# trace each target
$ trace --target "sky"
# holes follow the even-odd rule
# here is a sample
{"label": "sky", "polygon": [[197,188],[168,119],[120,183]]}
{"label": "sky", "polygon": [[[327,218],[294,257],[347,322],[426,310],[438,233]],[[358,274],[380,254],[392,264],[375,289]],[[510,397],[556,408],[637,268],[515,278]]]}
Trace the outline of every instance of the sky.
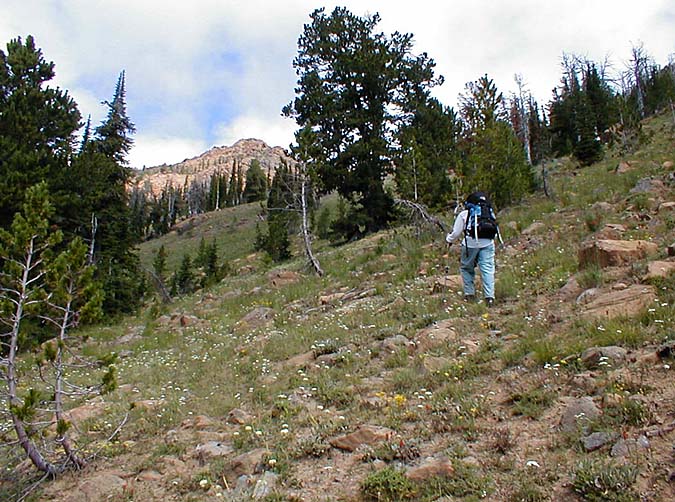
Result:
{"label": "sky", "polygon": [[344,6],[359,17],[379,13],[381,21],[376,30],[389,35],[395,31],[414,34],[414,54],[425,52],[436,61],[436,74],[444,76],[445,82],[431,93],[444,104],[455,108],[466,84],[487,74],[506,97],[517,91],[514,75],[521,75],[526,88],[541,105],[547,104],[562,75],[560,63],[563,53],[579,55],[597,62],[609,60],[615,73],[625,69],[633,47],[641,44],[658,65],[664,66],[675,53],[675,1],[671,0],[395,0],[325,1],[311,0],[3,0],[0,9],[0,49],[6,51],[7,41],[32,34],[46,61],[54,61],[56,76],[49,84],[69,91],[84,117],[91,116],[93,126],[99,124],[108,110],[100,102],[111,99],[121,70],[126,72],[127,113],[137,128],[128,161],[135,168],[175,163],[198,155],[215,146],[228,146],[243,138],[258,138],[273,146],[289,147],[297,127],[293,120],[281,116],[281,108],[293,100],[297,78],[292,62],[298,51],[297,40],[314,9],[324,6],[329,13],[336,6]]}

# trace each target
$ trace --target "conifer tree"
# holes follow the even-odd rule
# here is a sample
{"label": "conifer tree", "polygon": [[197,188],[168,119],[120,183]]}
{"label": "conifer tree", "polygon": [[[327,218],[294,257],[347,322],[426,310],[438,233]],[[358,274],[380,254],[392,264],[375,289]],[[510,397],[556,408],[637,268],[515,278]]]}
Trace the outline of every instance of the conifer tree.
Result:
{"label": "conifer tree", "polygon": [[253,159],[251,162],[249,167],[246,172],[245,177],[246,178],[243,196],[243,200],[248,203],[267,199],[267,179],[261,167],[260,163],[257,159]]}
{"label": "conifer tree", "polygon": [[384,177],[390,173],[395,148],[395,134],[402,124],[408,122],[417,106],[426,100],[430,88],[442,80],[434,78],[434,61],[425,54],[412,55],[412,34],[395,33],[390,36],[374,31],[381,18],[377,14],[363,18],[354,15],[345,8],[337,8],[328,16],[323,8],[315,10],[298,41],[299,52],[293,63],[299,78],[296,98],[282,110],[285,115],[294,118],[300,128],[311,127],[318,143],[317,173],[325,191],[336,190],[351,202],[352,213],[341,225],[347,236],[354,237],[383,228],[392,218],[393,198],[384,190]]}
{"label": "conifer tree", "polygon": [[[63,179],[74,150],[75,140],[74,134],[80,125],[81,116],[75,103],[67,92],[46,85],[54,78],[54,63],[45,61],[41,50],[36,47],[34,38],[29,35],[24,42],[20,37],[12,40],[7,45],[7,52],[0,51],[0,180],[0,228],[9,228],[14,216],[21,208],[26,190],[41,181],[47,181],[52,192]],[[53,199],[54,204],[60,207],[66,203]]]}

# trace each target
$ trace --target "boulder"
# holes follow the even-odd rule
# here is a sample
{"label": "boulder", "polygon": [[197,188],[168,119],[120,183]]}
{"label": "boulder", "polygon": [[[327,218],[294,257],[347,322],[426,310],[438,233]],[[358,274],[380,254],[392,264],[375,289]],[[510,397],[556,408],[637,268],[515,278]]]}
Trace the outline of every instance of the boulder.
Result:
{"label": "boulder", "polygon": [[582,315],[587,318],[601,318],[634,317],[650,305],[652,305],[657,298],[657,294],[656,290],[653,286],[641,285],[637,284],[629,287],[623,290],[607,292],[599,295],[591,301],[585,305]]}
{"label": "boulder", "polygon": [[381,343],[381,349],[388,353],[395,353],[402,349],[408,349],[411,345],[410,339],[401,334],[400,334],[384,339]]}
{"label": "boulder", "polygon": [[194,454],[194,457],[198,459],[202,465],[206,464],[210,460],[227,456],[234,452],[234,448],[232,446],[216,441],[209,441],[196,447]]}
{"label": "boulder", "polygon": [[643,259],[658,252],[658,245],[652,242],[641,240],[633,240],[631,241],[604,239],[583,242],[578,253],[579,264],[581,268],[594,264],[596,264],[601,267],[618,266],[632,263],[637,260]]}
{"label": "boulder", "polygon": [[584,447],[585,451],[589,452],[596,451],[615,439],[616,437],[615,435],[607,432],[595,432],[591,434],[582,438],[582,443]]}
{"label": "boulder", "polygon": [[438,373],[452,364],[452,360],[447,358],[427,355],[425,355],[421,362],[420,368],[421,372],[425,374],[434,373]]}
{"label": "boulder", "polygon": [[658,212],[670,212],[675,211],[675,202],[665,202],[660,204],[658,208]]}
{"label": "boulder", "polygon": [[585,430],[590,422],[594,420],[600,416],[600,411],[591,397],[581,397],[583,398],[573,399],[568,402],[563,411],[560,421],[560,427],[565,432],[575,432],[579,430]]}
{"label": "boulder", "polygon": [[264,448],[259,448],[240,455],[232,459],[229,465],[230,470],[238,477],[244,475],[251,475],[261,471],[263,461],[270,452]]}
{"label": "boulder", "polygon": [[300,281],[301,276],[296,272],[288,270],[276,270],[268,273],[268,278],[271,284],[276,287],[281,287],[287,285],[296,283]]}
{"label": "boulder", "polygon": [[622,236],[626,231],[626,227],[620,224],[608,223],[603,226],[595,235],[595,239],[606,240],[620,240]]}
{"label": "boulder", "polygon": [[446,458],[431,458],[426,460],[418,466],[410,468],[405,474],[407,478],[413,481],[420,482],[430,480],[434,478],[451,478],[454,474],[454,469],[451,460]]}
{"label": "boulder", "polygon": [[660,278],[664,278],[668,277],[671,273],[675,272],[675,261],[671,260],[664,260],[660,261],[653,261],[648,264],[648,269],[646,275],[642,278],[645,280]]}
{"label": "boulder", "polygon": [[586,368],[593,369],[599,366],[604,362],[606,362],[612,366],[616,366],[626,360],[627,352],[626,348],[615,346],[609,346],[607,347],[593,347],[585,350],[581,355],[582,362]]}
{"label": "boulder", "polygon": [[127,486],[127,481],[120,476],[120,473],[111,473],[98,474],[79,483],[79,485],[68,493],[63,500],[67,502],[95,502],[107,500],[123,500]]}
{"label": "boulder", "polygon": [[259,306],[254,309],[241,319],[238,323],[239,327],[256,328],[266,326],[272,322],[274,317],[275,312],[272,308]]}
{"label": "boulder", "polygon": [[433,279],[432,290],[432,294],[436,294],[444,292],[460,291],[463,287],[462,279],[460,275],[447,275],[445,276],[431,278]]}
{"label": "boulder", "polygon": [[368,425],[362,425],[354,432],[342,435],[331,439],[329,442],[333,447],[351,452],[355,451],[360,447],[365,445],[370,446],[378,444],[390,440],[395,434],[394,430],[384,427]]}
{"label": "boulder", "polygon": [[522,232],[523,235],[530,235],[541,232],[542,231],[546,228],[545,224],[541,222],[533,222],[525,229]]}
{"label": "boulder", "polygon": [[675,164],[673,161],[667,160],[669,161],[664,161],[662,165],[663,169],[673,169],[673,168],[675,165]]}
{"label": "boulder", "polygon": [[582,288],[579,283],[576,277],[572,275],[565,284],[565,285],[560,288],[558,292],[559,297],[564,300],[570,300],[578,298],[582,292]]}
{"label": "boulder", "polygon": [[453,326],[454,320],[448,319],[436,322],[429,326],[417,332],[413,339],[417,353],[424,353],[434,348],[447,345],[456,339],[457,334]]}

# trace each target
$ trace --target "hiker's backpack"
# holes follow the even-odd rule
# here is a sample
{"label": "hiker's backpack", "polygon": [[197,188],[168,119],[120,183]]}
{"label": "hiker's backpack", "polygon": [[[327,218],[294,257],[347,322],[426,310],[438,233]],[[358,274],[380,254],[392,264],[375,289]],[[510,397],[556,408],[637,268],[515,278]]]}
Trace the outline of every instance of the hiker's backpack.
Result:
{"label": "hiker's backpack", "polygon": [[465,202],[465,207],[468,211],[467,220],[465,228],[465,235],[468,237],[494,239],[498,234],[498,227],[494,210],[487,195],[482,191],[471,193]]}

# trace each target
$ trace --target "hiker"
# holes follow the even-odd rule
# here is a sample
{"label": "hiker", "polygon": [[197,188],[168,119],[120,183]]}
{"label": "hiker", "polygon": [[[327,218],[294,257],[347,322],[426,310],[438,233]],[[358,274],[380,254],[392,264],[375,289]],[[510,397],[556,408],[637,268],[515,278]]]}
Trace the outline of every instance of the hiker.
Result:
{"label": "hiker", "polygon": [[468,301],[473,301],[476,297],[474,281],[475,277],[475,268],[478,264],[481,276],[484,297],[487,306],[494,306],[495,262],[495,247],[494,240],[498,233],[495,215],[488,197],[486,193],[478,191],[469,195],[464,204],[465,208],[456,216],[452,232],[446,235],[446,240],[449,246],[458,238],[463,237],[460,261],[460,270],[463,282],[464,298]]}

